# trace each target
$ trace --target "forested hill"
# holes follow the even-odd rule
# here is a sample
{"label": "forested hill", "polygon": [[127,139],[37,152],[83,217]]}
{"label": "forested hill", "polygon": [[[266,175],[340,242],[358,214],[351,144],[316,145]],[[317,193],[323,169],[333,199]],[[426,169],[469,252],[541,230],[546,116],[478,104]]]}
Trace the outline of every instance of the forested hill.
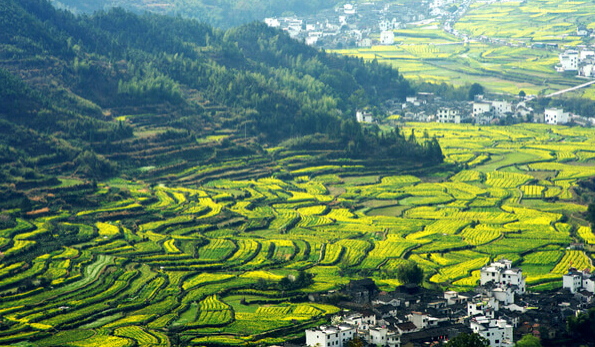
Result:
{"label": "forested hill", "polygon": [[[2,181],[21,181],[23,176],[39,182],[65,172],[88,177],[105,177],[131,167],[149,166],[166,167],[190,160],[197,162],[216,161],[219,157],[263,153],[261,146],[314,134],[316,143],[353,157],[366,157],[373,153],[380,157],[442,159],[437,143],[423,147],[396,132],[387,136],[363,129],[354,120],[355,109],[362,107],[374,108],[388,98],[401,98],[412,92],[409,83],[389,67],[352,58],[329,55],[292,40],[284,34],[257,22],[223,32],[195,21],[148,14],[140,16],[118,9],[89,16],[75,16],[69,12],[57,10],[45,0],[0,1],[0,76],[2,104],[0,111],[2,156],[0,161]],[[313,140],[298,140],[293,144],[307,148]],[[202,142],[202,138],[227,138],[218,142]]]}
{"label": "forested hill", "polygon": [[115,7],[121,7],[132,11],[141,13],[148,11],[159,14],[197,19],[220,28],[230,28],[256,20],[262,21],[266,17],[286,15],[305,15],[314,13],[323,9],[331,8],[339,2],[335,0],[212,0],[168,0],[157,2],[151,2],[144,0],[52,0],[57,6],[68,9],[76,13],[84,12],[89,13]]}

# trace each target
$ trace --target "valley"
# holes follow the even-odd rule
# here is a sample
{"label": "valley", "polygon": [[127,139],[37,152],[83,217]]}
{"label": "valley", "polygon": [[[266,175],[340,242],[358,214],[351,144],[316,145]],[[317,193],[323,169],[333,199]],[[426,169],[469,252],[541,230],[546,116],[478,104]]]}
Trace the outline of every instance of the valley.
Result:
{"label": "valley", "polygon": [[[444,151],[445,163],[431,171],[393,164],[382,167],[346,158],[329,159],[327,151],[297,151],[274,147],[263,158],[241,157],[212,166],[165,173],[146,167],[145,178],[130,180],[119,178],[98,182],[96,191],[61,178],[64,186],[37,190],[39,200],[67,192],[95,197],[100,204],[93,208],[73,207],[56,211],[33,211],[21,216],[18,210],[2,212],[16,226],[0,230],[3,256],[0,271],[0,309],[5,318],[0,340],[4,343],[26,339],[34,346],[53,345],[59,339],[64,345],[91,346],[101,336],[117,347],[150,340],[152,345],[166,345],[171,342],[193,345],[211,344],[278,343],[302,335],[305,328],[319,324],[324,315],[339,311],[333,304],[308,302],[307,294],[331,291],[360,276],[371,276],[384,291],[402,284],[394,278],[397,266],[415,261],[423,269],[426,286],[467,291],[477,285],[479,269],[491,260],[506,257],[523,268],[529,291],[539,291],[561,287],[561,277],[570,265],[592,269],[594,237],[581,215],[587,208],[577,203],[577,181],[595,175],[593,141],[589,129],[528,125],[504,127],[479,127],[470,125],[411,123],[401,129],[406,133],[413,131],[421,143],[425,133],[437,138]],[[259,176],[253,165],[263,166],[265,160],[270,171]],[[49,338],[50,331],[61,331]],[[567,248],[578,243],[581,248]]]}

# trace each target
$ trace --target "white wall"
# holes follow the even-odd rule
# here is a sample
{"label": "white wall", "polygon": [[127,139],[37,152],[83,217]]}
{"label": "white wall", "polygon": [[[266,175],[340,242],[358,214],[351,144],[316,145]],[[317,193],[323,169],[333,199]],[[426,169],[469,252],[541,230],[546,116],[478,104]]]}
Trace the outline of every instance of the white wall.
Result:
{"label": "white wall", "polygon": [[380,43],[383,45],[390,45],[394,44],[394,33],[391,31],[382,31],[380,37]]}

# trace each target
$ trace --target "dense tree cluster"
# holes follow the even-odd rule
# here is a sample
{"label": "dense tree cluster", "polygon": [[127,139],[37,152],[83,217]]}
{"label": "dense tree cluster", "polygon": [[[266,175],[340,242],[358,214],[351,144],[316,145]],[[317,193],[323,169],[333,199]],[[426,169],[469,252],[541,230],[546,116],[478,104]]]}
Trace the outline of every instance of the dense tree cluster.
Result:
{"label": "dense tree cluster", "polygon": [[147,6],[146,1],[140,0],[59,0],[60,5],[73,11],[79,11],[91,12],[110,7],[122,7],[141,13],[148,10],[158,13],[197,19],[215,26],[226,28],[248,23],[257,20],[261,20],[266,17],[286,15],[301,15],[310,14],[335,5],[339,1],[333,0],[286,0],[282,1],[268,0],[172,0],[168,1],[168,6]]}
{"label": "dense tree cluster", "polygon": [[397,278],[400,282],[407,284],[420,284],[423,280],[423,271],[416,263],[408,262],[398,267],[396,272]]}
{"label": "dense tree cluster", "polygon": [[590,308],[587,312],[581,313],[576,316],[572,316],[568,317],[567,324],[567,328],[568,332],[575,340],[587,343],[592,343],[595,339],[595,308]]}
{"label": "dense tree cluster", "polygon": [[536,337],[532,335],[528,334],[529,335],[525,335],[514,345],[517,347],[542,347],[542,345],[539,339],[539,338]]}
{"label": "dense tree cluster", "polygon": [[470,87],[468,93],[468,100],[474,100],[475,96],[478,95],[482,95],[484,92],[484,88],[478,83],[473,83]]}
{"label": "dense tree cluster", "polygon": [[[76,16],[69,12],[54,9],[47,0],[8,0],[1,3],[0,36],[0,57],[11,62],[10,69],[0,70],[0,93],[4,101],[0,107],[0,121],[6,122],[7,136],[0,143],[24,155],[44,155],[41,163],[67,163],[60,168],[93,178],[115,173],[117,167],[126,167],[127,151],[139,152],[139,140],[131,141],[133,130],[129,123],[115,118],[120,114],[148,112],[157,116],[145,118],[143,126],[164,129],[177,134],[174,138],[151,137],[171,150],[174,142],[188,144],[215,128],[257,138],[259,143],[276,144],[285,140],[313,136],[322,140],[332,149],[353,157],[414,158],[429,162],[442,162],[442,153],[436,140],[420,143],[394,131],[389,134],[362,127],[354,121],[356,110],[364,108],[378,109],[385,100],[404,97],[415,92],[407,80],[389,66],[360,59],[328,54],[293,40],[286,34],[260,23],[254,23],[223,31],[195,21],[148,14],[137,15],[118,8],[88,16]],[[191,155],[208,156],[214,153],[208,149],[176,150],[184,161]],[[235,146],[234,141],[225,141],[225,148]],[[22,138],[32,138],[25,149]],[[38,169],[37,165],[24,163],[24,167]],[[236,148],[228,153],[247,150]],[[129,162],[131,167],[140,163]]]}
{"label": "dense tree cluster", "polygon": [[429,92],[448,100],[465,101],[473,100],[476,94],[484,94],[484,89],[482,85],[478,83],[468,84],[461,86],[456,86],[450,85],[444,82],[440,83],[424,82],[417,82],[414,86],[415,89],[421,92]]}
{"label": "dense tree cluster", "polygon": [[488,340],[479,335],[475,333],[469,334],[463,333],[458,335],[449,341],[446,345],[446,347],[489,347],[490,345]]}

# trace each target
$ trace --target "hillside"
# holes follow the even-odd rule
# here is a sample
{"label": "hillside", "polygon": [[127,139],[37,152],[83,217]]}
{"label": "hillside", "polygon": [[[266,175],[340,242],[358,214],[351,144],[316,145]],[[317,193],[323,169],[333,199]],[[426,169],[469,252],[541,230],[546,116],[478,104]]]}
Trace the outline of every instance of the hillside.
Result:
{"label": "hillside", "polygon": [[101,0],[97,1],[83,0],[52,0],[55,5],[77,13],[86,12],[86,13],[118,7],[141,13],[148,11],[159,14],[196,19],[213,25],[220,28],[229,28],[248,23],[256,20],[261,21],[266,17],[294,14],[299,15],[304,15],[334,6],[337,2],[336,0],[286,0],[282,1],[266,0],[245,0],[241,1],[223,0],[170,0],[158,2],[143,0]]}
{"label": "hillside", "polygon": [[[423,21],[407,21],[393,30],[395,44],[379,45],[380,29],[371,25],[372,32],[367,38],[372,40],[372,47],[337,47],[336,52],[351,56],[357,56],[367,59],[373,58],[385,63],[393,64],[407,79],[461,86],[478,82],[482,83],[489,91],[517,95],[521,90],[530,95],[545,95],[584,83],[584,77],[578,77],[576,71],[558,72],[555,67],[560,64],[559,55],[567,49],[593,51],[594,38],[590,34],[595,25],[593,18],[595,4],[589,1],[537,0],[510,1],[489,1],[461,0],[444,3],[441,13],[433,14],[430,6],[426,5],[426,15]],[[574,91],[570,96],[595,99],[595,88],[587,88]],[[459,9],[454,14],[449,11],[451,6]],[[579,28],[585,29],[579,36]]]}
{"label": "hillside", "polygon": [[[527,124],[500,127],[468,124],[410,123],[396,127],[355,123],[355,109],[366,109],[383,119],[379,111],[386,100],[400,100],[414,90],[397,71],[376,62],[331,55],[292,41],[285,34],[255,23],[223,31],[198,22],[149,14],[140,16],[118,9],[85,17],[59,11],[43,0],[0,1],[0,263],[0,345],[41,347],[134,346],[253,346],[303,343],[304,329],[324,324],[351,299],[340,292],[349,281],[370,276],[383,292],[401,286],[400,267],[416,264],[423,271],[422,286],[438,290],[473,291],[479,279],[479,268],[504,256],[524,271],[528,291],[558,290],[569,265],[593,271],[595,237],[584,216],[593,193],[587,180],[595,176],[595,137],[591,128]],[[425,309],[412,303],[409,310]]]}
{"label": "hillside", "polygon": [[384,100],[403,97],[413,91],[408,82],[390,67],[355,59],[326,54],[289,39],[286,35],[257,22],[223,32],[198,22],[147,14],[140,16],[117,9],[87,17],[78,17],[68,12],[56,10],[46,0],[10,1],[1,3],[0,32],[0,80],[5,103],[0,111],[5,136],[0,142],[6,149],[0,172],[4,180],[28,187],[43,185],[59,175],[98,179],[144,167],[185,169],[199,162],[208,163],[240,155],[267,155],[262,146],[273,146],[288,139],[293,139],[292,145],[304,148],[315,146],[326,148],[332,156],[366,157],[373,152],[377,159],[388,158],[424,157],[431,161],[432,154],[420,146],[410,144],[401,136],[392,140],[362,129],[354,120],[355,108],[366,107],[375,110]]}
{"label": "hillside", "polygon": [[[395,277],[400,265],[417,263],[423,270],[425,286],[472,292],[479,279],[479,269],[491,260],[505,257],[524,270],[529,291],[558,289],[569,266],[592,269],[594,235],[581,219],[586,207],[576,203],[576,183],[595,174],[592,129],[559,127],[554,129],[537,124],[496,127],[418,122],[405,129],[422,139],[424,132],[439,137],[450,164],[434,169],[405,167],[415,176],[388,166],[343,158],[325,161],[323,150],[294,151],[283,147],[273,148],[275,162],[248,155],[182,170],[161,171],[159,178],[138,176],[99,181],[96,187],[63,180],[61,187],[31,190],[31,205],[0,212],[0,312],[0,343],[35,346],[206,346],[279,344],[288,341],[303,342],[304,329],[329,322],[325,316],[338,312],[337,302],[345,298],[337,295],[310,302],[307,295],[339,289],[350,280],[370,276],[386,292],[401,284]],[[256,171],[268,165],[277,173],[258,178]],[[584,249],[570,249],[570,243],[585,243]]]}

